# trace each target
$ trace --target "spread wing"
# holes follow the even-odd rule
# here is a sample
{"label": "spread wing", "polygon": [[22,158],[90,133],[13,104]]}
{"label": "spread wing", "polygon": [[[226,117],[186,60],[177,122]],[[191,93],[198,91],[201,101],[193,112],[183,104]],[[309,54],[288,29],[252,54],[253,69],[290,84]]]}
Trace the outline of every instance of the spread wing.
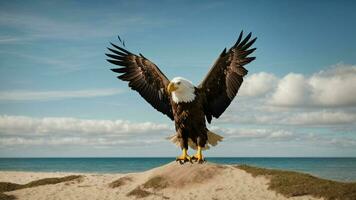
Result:
{"label": "spread wing", "polygon": [[166,89],[169,82],[167,78],[160,70],[156,65],[139,53],[139,56],[132,53],[123,48],[111,43],[112,47],[107,49],[112,53],[110,54],[105,54],[110,58],[106,60],[115,65],[121,66],[118,68],[111,69],[112,71],[121,74],[117,78],[128,82],[129,87],[137,92],[149,103],[157,110],[168,116],[169,118],[173,120],[173,116],[172,109],[170,102],[170,97]]}
{"label": "spread wing", "polygon": [[237,41],[226,53],[226,47],[222,52],[207,75],[202,82],[198,87],[205,95],[206,99],[205,100],[204,111],[208,122],[211,123],[212,116],[218,118],[226,109],[230,104],[237,93],[243,81],[243,77],[249,72],[243,66],[249,63],[255,59],[255,57],[246,57],[257,49],[255,48],[249,49],[256,40],[257,38],[250,40],[251,36],[250,32],[242,41],[243,32],[241,32]]}

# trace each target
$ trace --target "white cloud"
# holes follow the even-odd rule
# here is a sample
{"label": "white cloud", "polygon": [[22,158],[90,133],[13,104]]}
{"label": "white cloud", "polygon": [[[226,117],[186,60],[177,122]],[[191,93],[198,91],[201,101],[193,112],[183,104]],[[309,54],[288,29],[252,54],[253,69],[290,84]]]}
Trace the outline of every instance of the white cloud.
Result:
{"label": "white cloud", "polygon": [[356,95],[354,95],[356,88],[356,66],[349,66],[340,64],[329,70],[323,71],[315,74],[311,77],[308,82],[311,86],[312,90],[312,93],[311,97],[316,104],[328,106],[356,106]]}
{"label": "white cloud", "polygon": [[139,145],[156,143],[164,141],[164,139],[136,139],[132,140],[128,139],[122,139],[114,138],[116,139],[100,137],[98,138],[75,137],[48,137],[50,138],[42,137],[27,138],[25,137],[8,137],[4,138],[0,138],[0,146],[4,146],[25,145],[50,145],[48,146],[57,145],[82,145],[86,146],[87,145],[95,147],[101,146],[101,147],[105,146],[126,145]]}
{"label": "white cloud", "polygon": [[307,141],[314,143],[315,143],[318,145],[332,146],[340,148],[349,148],[347,147],[355,148],[356,144],[356,140],[355,138],[347,137],[340,137],[336,136],[332,137],[323,136],[319,134],[312,133],[303,137],[304,140]]}
{"label": "white cloud", "polygon": [[[314,126],[331,128],[336,126],[351,127],[356,124],[356,95],[352,95],[356,89],[356,66],[352,65],[338,64],[328,69],[313,74],[309,76],[295,73],[290,73],[279,79],[272,74],[267,74],[260,73],[251,75],[249,80],[250,88],[256,88],[247,90],[247,86],[242,90],[243,96],[254,97],[252,98],[241,98],[233,103],[217,122],[235,124],[275,125],[280,126]],[[263,88],[261,83],[269,83],[273,88],[262,89],[257,88]],[[248,92],[246,91],[267,91],[265,92]]]}
{"label": "white cloud", "polygon": [[338,110],[339,111],[332,110],[310,111],[305,111],[293,112],[289,111],[269,112],[261,112],[254,110],[249,113],[240,113],[236,114],[230,113],[223,116],[219,122],[224,123],[252,124],[267,125],[278,125],[317,126],[324,126],[347,125],[352,125],[356,123],[356,114]]}
{"label": "white cloud", "polygon": [[292,115],[284,119],[281,119],[281,122],[286,124],[299,125],[327,125],[348,124],[352,124],[356,123],[356,114],[353,114],[339,111],[335,112],[325,111],[318,111],[316,112],[310,112],[298,113],[294,115]]}
{"label": "white cloud", "polygon": [[47,135],[70,134],[101,134],[118,136],[138,133],[165,132],[171,132],[170,126],[163,124],[158,124],[150,122],[136,123],[123,120],[92,120],[73,118],[61,117],[63,118],[55,117],[35,118],[23,116],[12,116],[2,115],[0,118],[0,134],[5,134],[12,135],[10,134],[25,135]]}
{"label": "white cloud", "polygon": [[148,145],[154,143],[165,142],[170,143],[164,137],[171,135],[173,131],[173,127],[166,124],[161,124],[150,122],[134,122],[123,120],[93,120],[73,118],[63,117],[52,117],[36,118],[24,116],[10,116],[4,115],[0,117],[0,147],[7,147],[16,145],[39,146],[77,145],[95,147],[93,148],[115,146],[119,145],[132,146]]}
{"label": "white cloud", "polygon": [[271,103],[274,105],[288,106],[305,104],[307,101],[307,94],[308,86],[303,75],[299,74],[290,73],[281,79],[279,82],[275,92],[272,96]]}
{"label": "white cloud", "polygon": [[[6,116],[0,116],[0,148],[15,147],[19,145],[23,147],[34,146],[57,146],[61,148],[65,145],[74,146],[81,148],[85,146],[92,148],[110,148],[118,146],[139,146],[159,143],[166,144],[171,143],[164,138],[173,132],[172,126],[165,124],[160,124],[149,122],[144,122],[140,123],[120,120],[91,120],[72,118],[57,118],[51,117],[39,118],[35,118],[23,116]],[[352,138],[323,136],[320,134],[305,134],[297,133],[287,129],[275,127],[276,128],[264,127],[257,128],[223,127],[210,127],[211,130],[225,137],[226,141],[233,141],[250,142],[254,141],[265,142],[279,142],[288,143],[292,142],[301,143],[315,144],[327,146],[335,146],[345,148],[356,146],[356,140]]]}
{"label": "white cloud", "polygon": [[241,140],[243,139],[247,139],[278,140],[290,140],[296,138],[295,134],[289,131],[281,129],[277,129],[257,128],[230,128],[212,127],[211,130],[228,138],[233,138]]}
{"label": "white cloud", "polygon": [[343,106],[356,106],[356,95],[352,95],[356,90],[356,66],[339,64],[332,68],[312,75],[309,77],[305,77],[304,75],[291,73],[287,75],[280,80],[276,89],[268,103],[275,106],[294,106],[298,107],[313,106],[334,107]]}
{"label": "white cloud", "polygon": [[228,140],[235,139],[238,141],[246,141],[246,140],[250,142],[255,141],[263,141],[268,143],[275,142],[283,142],[287,143],[291,142],[300,143],[311,145],[318,145],[338,147],[345,148],[354,148],[356,145],[356,139],[351,137],[339,136],[336,134],[332,136],[327,136],[322,134],[312,133],[306,133],[296,132],[281,128],[266,128],[268,127],[260,128],[222,128],[217,126],[209,128],[217,133],[222,135]]}
{"label": "white cloud", "polygon": [[88,98],[104,96],[109,96],[114,95],[119,93],[121,92],[117,89],[89,89],[85,90],[79,90],[57,91],[34,91],[22,90],[4,91],[0,91],[0,101],[26,101],[30,100],[34,101],[38,100],[45,101],[56,100],[76,98]]}
{"label": "white cloud", "polygon": [[272,74],[264,72],[259,72],[261,73],[256,73],[246,77],[244,81],[239,92],[239,96],[253,97],[258,96],[264,95],[272,90],[276,85],[278,79]]}
{"label": "white cloud", "polygon": [[325,141],[324,142],[324,143],[332,145],[339,147],[353,147],[353,149],[356,145],[356,139],[348,138],[332,138],[332,139]]}

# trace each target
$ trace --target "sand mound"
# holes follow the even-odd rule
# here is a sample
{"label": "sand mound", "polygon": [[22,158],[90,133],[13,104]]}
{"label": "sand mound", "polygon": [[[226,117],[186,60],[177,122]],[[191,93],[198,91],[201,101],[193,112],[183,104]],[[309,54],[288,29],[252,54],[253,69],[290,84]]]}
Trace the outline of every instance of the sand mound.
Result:
{"label": "sand mound", "polygon": [[[252,176],[244,171],[229,165],[220,165],[211,163],[197,164],[186,163],[182,165],[176,162],[172,162],[168,164],[145,172],[126,175],[110,183],[108,187],[118,184],[121,190],[126,192],[125,196],[129,198],[160,199],[247,199],[285,199],[285,197],[274,192],[268,189],[268,180],[264,177],[253,178]],[[305,196],[296,199],[313,199],[313,198]]]}
{"label": "sand mound", "polygon": [[[310,196],[301,196],[288,198],[268,188],[270,181],[268,177],[260,176],[255,177],[243,170],[230,165],[220,165],[211,163],[197,164],[188,163],[181,165],[176,162],[172,162],[165,165],[145,172],[124,174],[82,174],[81,181],[64,182],[56,184],[48,185],[48,184],[14,190],[2,193],[10,198],[15,197],[19,200],[25,199],[48,200],[67,200],[71,199],[82,200],[87,200],[98,199],[102,200],[127,199],[168,199],[173,200],[192,199],[196,200],[203,199],[209,199],[213,200],[222,199],[250,200],[274,199],[272,200],[317,199]],[[12,172],[0,172],[0,181],[6,181],[21,184],[47,177],[60,176],[52,173]]]}
{"label": "sand mound", "polygon": [[[124,185],[124,180],[141,179],[142,182],[142,176],[144,176],[144,182],[140,183],[132,190],[126,196],[135,196],[140,198],[149,196],[150,195],[159,195],[159,192],[164,189],[171,189],[175,190],[180,189],[195,187],[200,184],[205,184],[210,181],[216,176],[224,172],[222,171],[227,168],[223,166],[209,163],[201,164],[196,164],[186,163],[182,165],[176,162],[171,162],[171,163],[155,169],[142,173],[123,177],[109,184],[112,186],[116,183],[120,183],[120,186]],[[161,194],[164,199],[164,197],[169,198]]]}
{"label": "sand mound", "polygon": [[[187,163],[182,165],[175,162],[173,162],[163,166],[149,171],[150,174],[149,179],[143,186],[154,188],[160,188],[163,184],[167,187],[179,188],[186,187],[191,187],[192,185],[206,183],[210,181],[216,176],[222,173],[227,167],[220,165],[209,163],[202,164],[198,164],[194,163],[194,164]],[[157,185],[157,187],[154,186]]]}

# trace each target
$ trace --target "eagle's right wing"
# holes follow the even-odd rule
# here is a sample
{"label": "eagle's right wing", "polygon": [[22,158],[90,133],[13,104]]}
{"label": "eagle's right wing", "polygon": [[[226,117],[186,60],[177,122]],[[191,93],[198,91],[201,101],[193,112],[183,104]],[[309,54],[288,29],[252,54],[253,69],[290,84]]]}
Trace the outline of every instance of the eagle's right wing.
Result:
{"label": "eagle's right wing", "polygon": [[139,56],[132,53],[123,48],[111,43],[112,47],[107,49],[113,53],[111,54],[105,54],[110,58],[106,60],[111,63],[123,67],[119,68],[110,69],[117,73],[122,74],[118,78],[124,81],[129,81],[129,87],[136,91],[149,103],[157,110],[168,116],[172,120],[174,119],[172,109],[170,102],[170,97],[168,92],[166,88],[170,81],[167,78],[154,63],[144,57],[143,55],[139,54]]}

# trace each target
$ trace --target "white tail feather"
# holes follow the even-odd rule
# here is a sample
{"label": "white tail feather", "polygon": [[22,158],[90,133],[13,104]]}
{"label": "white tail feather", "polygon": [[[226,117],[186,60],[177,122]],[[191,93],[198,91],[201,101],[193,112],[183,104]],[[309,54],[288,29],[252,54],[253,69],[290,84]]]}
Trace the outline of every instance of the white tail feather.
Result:
{"label": "white tail feather", "polygon": [[[208,145],[215,146],[220,142],[222,141],[223,137],[217,134],[210,131],[208,131],[207,135],[208,139],[206,144],[204,148],[203,146],[203,150],[206,150],[210,148],[210,146]],[[180,147],[180,143],[178,139],[177,134],[175,134],[166,138],[167,139],[168,139],[177,146]],[[188,146],[193,149],[196,150],[197,150],[197,146],[189,137],[188,142]]]}

